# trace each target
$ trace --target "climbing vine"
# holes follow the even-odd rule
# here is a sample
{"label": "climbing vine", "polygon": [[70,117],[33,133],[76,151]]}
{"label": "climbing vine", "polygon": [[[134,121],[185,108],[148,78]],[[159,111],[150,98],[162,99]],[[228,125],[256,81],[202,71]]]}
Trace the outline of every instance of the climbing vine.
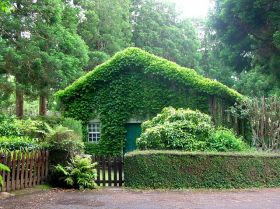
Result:
{"label": "climbing vine", "polygon": [[[99,118],[102,124],[102,132],[101,139],[94,149],[98,154],[120,154],[123,148],[126,131],[125,126],[126,122],[131,118],[144,119],[149,118],[154,116],[167,106],[172,106],[176,108],[185,108],[198,109],[203,112],[209,113],[209,96],[214,95],[224,99],[226,106],[232,105],[234,102],[242,100],[242,95],[218,82],[207,79],[199,75],[193,70],[181,67],[176,64],[147,53],[137,48],[130,48],[115,55],[111,60],[96,68],[64,90],[57,93],[61,101],[65,116],[75,118],[84,122],[84,127],[87,125],[88,121],[94,118]],[[85,136],[87,135],[85,128]]]}

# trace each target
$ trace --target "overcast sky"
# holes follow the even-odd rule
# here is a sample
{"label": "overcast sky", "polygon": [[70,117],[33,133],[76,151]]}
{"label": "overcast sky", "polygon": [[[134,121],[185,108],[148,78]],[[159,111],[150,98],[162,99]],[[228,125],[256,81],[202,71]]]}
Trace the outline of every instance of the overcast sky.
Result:
{"label": "overcast sky", "polygon": [[206,17],[209,9],[211,0],[173,0],[178,6],[178,10],[181,12],[184,17]]}

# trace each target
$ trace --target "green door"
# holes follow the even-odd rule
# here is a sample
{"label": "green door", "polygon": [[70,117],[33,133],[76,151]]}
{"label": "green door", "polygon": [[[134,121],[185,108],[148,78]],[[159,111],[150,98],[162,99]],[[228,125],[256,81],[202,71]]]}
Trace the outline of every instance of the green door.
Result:
{"label": "green door", "polygon": [[136,143],[136,139],[140,136],[141,132],[141,124],[139,123],[129,123],[127,124],[126,125],[126,131],[127,129],[126,138],[125,149],[125,153],[135,150],[137,148]]}

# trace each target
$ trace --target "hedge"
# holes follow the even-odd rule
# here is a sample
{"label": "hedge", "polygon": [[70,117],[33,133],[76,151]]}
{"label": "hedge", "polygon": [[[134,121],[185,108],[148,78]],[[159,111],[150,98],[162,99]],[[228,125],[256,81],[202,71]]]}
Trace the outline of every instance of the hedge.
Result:
{"label": "hedge", "polygon": [[173,151],[137,151],[125,155],[124,166],[125,186],[135,188],[169,188],[173,189],[180,188],[239,188],[262,187],[273,187],[280,186],[280,155],[274,154],[250,153],[207,153],[203,152],[197,153]]}

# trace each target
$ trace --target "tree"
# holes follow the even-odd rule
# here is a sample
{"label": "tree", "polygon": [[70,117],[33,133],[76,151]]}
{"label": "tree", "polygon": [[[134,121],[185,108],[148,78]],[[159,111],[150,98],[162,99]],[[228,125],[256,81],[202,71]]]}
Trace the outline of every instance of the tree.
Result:
{"label": "tree", "polygon": [[247,71],[257,67],[262,70],[262,73],[274,75],[279,81],[280,77],[280,29],[280,2],[277,0],[238,0],[234,1],[230,0],[216,0],[216,5],[212,15],[210,16],[212,26],[215,31],[220,42],[220,53],[227,65],[237,72]]}
{"label": "tree", "polygon": [[208,20],[205,20],[197,19],[196,22],[197,27],[201,28],[202,33],[201,38],[201,46],[200,50],[201,56],[200,63],[199,65],[200,73],[209,78],[217,80],[222,83],[230,87],[232,87],[235,85],[237,77],[236,72],[235,72],[229,67],[225,64],[220,54],[220,50],[219,41],[217,35],[210,26]]}
{"label": "tree", "polygon": [[0,31],[2,39],[6,42],[8,51],[2,54],[4,61],[0,71],[8,75],[14,76],[16,84],[16,112],[18,117],[23,117],[23,108],[24,94],[32,94],[40,95],[40,114],[45,114],[46,110],[46,99],[52,92],[60,88],[65,87],[68,83],[82,74],[82,67],[87,64],[87,48],[84,42],[73,30],[72,24],[67,29],[63,24],[63,12],[66,7],[61,0],[48,0],[42,1],[20,0],[11,1],[15,8],[11,15],[4,14],[0,16],[1,29]]}
{"label": "tree", "polygon": [[150,52],[168,59],[186,67],[196,68],[198,64],[199,56],[198,50],[199,46],[198,38],[195,29],[189,20],[180,20],[175,8],[175,4],[154,0],[133,0],[132,17],[133,36],[132,40],[135,46],[146,50]]}
{"label": "tree", "polygon": [[91,70],[97,65],[102,63],[115,53],[129,46],[131,42],[130,8],[131,4],[130,0],[94,0],[96,1],[88,0],[78,0],[74,2],[76,5],[81,7],[83,11],[83,17],[78,26],[78,32],[80,36],[84,39],[89,48],[89,52],[90,60],[88,64],[85,69],[86,71]]}

